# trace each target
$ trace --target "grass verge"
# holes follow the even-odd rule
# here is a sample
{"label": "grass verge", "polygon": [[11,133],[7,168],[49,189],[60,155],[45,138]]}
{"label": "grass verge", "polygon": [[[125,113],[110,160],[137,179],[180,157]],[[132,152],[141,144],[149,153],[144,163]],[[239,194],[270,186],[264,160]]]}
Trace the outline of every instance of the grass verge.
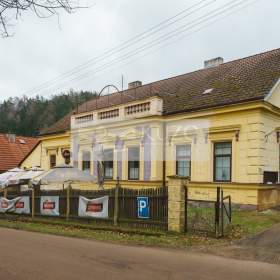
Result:
{"label": "grass verge", "polygon": [[229,237],[222,239],[211,238],[205,234],[173,234],[162,231],[158,231],[146,229],[138,229],[126,227],[117,228],[109,225],[87,224],[78,222],[56,219],[36,218],[33,220],[27,217],[7,216],[0,216],[0,227],[50,234],[65,236],[69,237],[84,238],[93,240],[113,242],[115,243],[137,245],[164,247],[175,248],[186,248],[192,246],[208,246],[222,244],[232,240],[244,237],[248,235],[254,234],[269,228],[275,224],[280,222],[280,217],[279,212],[275,211],[255,212],[257,211],[233,211],[233,219],[232,224],[229,228]]}
{"label": "grass verge", "polygon": [[82,238],[101,241],[105,241],[122,244],[138,245],[173,248],[184,248],[197,245],[207,245],[216,244],[219,240],[209,237],[205,234],[194,235],[188,234],[174,234],[162,231],[156,231],[144,229],[133,229],[124,227],[120,228],[115,228],[108,226],[91,224],[87,225],[79,223],[62,221],[56,219],[48,220],[47,222],[43,219],[35,218],[32,222],[30,218],[16,218],[11,216],[4,219],[0,219],[0,227],[4,227],[14,229],[57,235],[69,237],[73,237]]}
{"label": "grass verge", "polygon": [[263,231],[270,228],[275,224],[280,223],[280,212],[275,210],[269,210],[261,212],[254,211],[234,210],[232,216],[232,224],[230,228],[229,238],[233,239],[242,238],[248,235],[252,235]]}

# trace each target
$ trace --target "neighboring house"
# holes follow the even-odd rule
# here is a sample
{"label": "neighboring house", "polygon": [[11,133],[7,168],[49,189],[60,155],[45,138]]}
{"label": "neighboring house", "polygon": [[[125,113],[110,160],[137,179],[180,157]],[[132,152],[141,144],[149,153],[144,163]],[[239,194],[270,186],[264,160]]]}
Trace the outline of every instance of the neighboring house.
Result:
{"label": "neighboring house", "polygon": [[48,170],[53,167],[61,164],[70,162],[70,121],[72,112],[66,116],[50,127],[42,130],[38,138],[40,142],[37,146],[21,163],[22,168],[33,165],[38,166],[45,170]]}
{"label": "neighboring house", "polygon": [[19,166],[21,162],[38,144],[38,139],[34,138],[28,137],[17,136],[13,134],[0,134],[0,173],[3,173],[9,170]]}
{"label": "neighboring house", "polygon": [[[113,186],[118,177],[123,185],[139,187],[156,186],[165,184],[169,176],[176,175],[190,178],[189,196],[212,199],[215,194],[215,187],[220,186],[233,196],[233,201],[242,204],[258,205],[260,204],[275,205],[280,198],[274,184],[279,181],[280,153],[280,49],[272,51],[225,63],[221,58],[206,61],[204,69],[145,85],[138,82],[131,83],[128,90],[101,97],[88,102],[79,107],[77,113],[71,116],[71,131],[69,131],[69,121],[63,121],[49,131],[45,138],[50,137],[53,142],[62,132],[65,137],[71,137],[72,163],[80,168],[97,176],[97,162],[102,156],[105,169],[106,186]],[[51,154],[57,149],[57,145],[53,145],[53,152],[44,152],[44,161],[50,161]],[[56,150],[56,154],[60,155],[60,150]]]}

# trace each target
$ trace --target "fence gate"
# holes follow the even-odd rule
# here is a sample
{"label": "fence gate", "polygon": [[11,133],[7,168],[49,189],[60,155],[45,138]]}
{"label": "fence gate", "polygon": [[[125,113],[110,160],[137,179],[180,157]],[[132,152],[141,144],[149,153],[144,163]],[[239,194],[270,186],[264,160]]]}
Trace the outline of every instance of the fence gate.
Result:
{"label": "fence gate", "polygon": [[226,226],[231,222],[231,197],[229,196],[224,197],[223,191],[218,186],[217,191],[216,200],[204,200],[190,199],[188,196],[188,189],[186,189],[186,200],[185,207],[186,215],[185,228],[186,232],[205,232],[209,234],[215,235],[217,237],[224,236]]}

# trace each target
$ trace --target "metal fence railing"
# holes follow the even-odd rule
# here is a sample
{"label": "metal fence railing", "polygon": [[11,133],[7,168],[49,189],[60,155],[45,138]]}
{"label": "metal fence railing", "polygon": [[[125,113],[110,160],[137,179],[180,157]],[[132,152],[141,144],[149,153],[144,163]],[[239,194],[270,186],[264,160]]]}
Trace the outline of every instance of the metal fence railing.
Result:
{"label": "metal fence railing", "polygon": [[214,235],[217,237],[224,236],[225,232],[225,229],[231,221],[231,213],[232,215],[231,206],[231,197],[229,196],[224,197],[223,189],[222,191],[219,187],[216,190],[216,200],[206,200],[190,199],[188,196],[188,188],[186,191],[186,201],[185,205],[186,209],[185,220],[185,230],[188,232],[206,232]]}

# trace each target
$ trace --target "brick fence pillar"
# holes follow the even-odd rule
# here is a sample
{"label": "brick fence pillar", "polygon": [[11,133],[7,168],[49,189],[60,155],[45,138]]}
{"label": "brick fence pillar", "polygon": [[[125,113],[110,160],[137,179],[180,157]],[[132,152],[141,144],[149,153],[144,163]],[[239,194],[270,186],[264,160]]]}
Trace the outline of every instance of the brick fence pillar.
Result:
{"label": "brick fence pillar", "polygon": [[171,176],[169,177],[168,178],[168,230],[171,231],[181,233],[185,231],[185,191],[187,180],[188,179],[176,176]]}

